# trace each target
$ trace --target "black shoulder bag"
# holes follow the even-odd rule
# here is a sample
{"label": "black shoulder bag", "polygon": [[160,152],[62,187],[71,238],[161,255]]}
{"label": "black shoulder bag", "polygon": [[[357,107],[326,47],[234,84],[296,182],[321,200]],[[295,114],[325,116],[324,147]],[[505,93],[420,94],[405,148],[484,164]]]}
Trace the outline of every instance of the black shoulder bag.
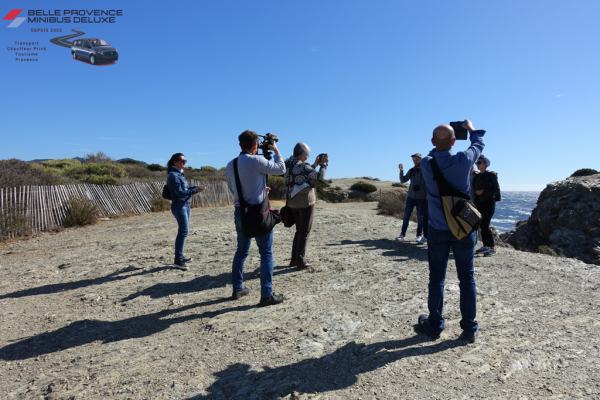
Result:
{"label": "black shoulder bag", "polygon": [[447,223],[452,233],[457,239],[461,240],[479,228],[479,224],[482,216],[473,204],[469,195],[455,188],[446,180],[441,171],[434,156],[430,162],[435,180],[437,184],[444,213]]}
{"label": "black shoulder bag", "polygon": [[244,198],[238,172],[237,157],[233,163],[238,197],[241,212],[242,232],[246,238],[252,238],[263,235],[270,232],[277,223],[281,222],[281,217],[279,211],[272,208],[267,195],[261,204],[252,205],[247,203]]}

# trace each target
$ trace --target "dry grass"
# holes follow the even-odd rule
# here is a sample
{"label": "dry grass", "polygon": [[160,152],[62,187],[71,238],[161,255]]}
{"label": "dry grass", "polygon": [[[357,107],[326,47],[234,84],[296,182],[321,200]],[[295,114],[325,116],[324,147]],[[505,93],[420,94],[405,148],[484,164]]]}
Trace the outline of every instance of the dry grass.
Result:
{"label": "dry grass", "polygon": [[[388,193],[382,193],[381,197],[378,202],[379,213],[382,214],[390,215],[403,220],[406,204],[407,192],[401,192],[392,194]],[[414,222],[418,222],[417,218],[416,207],[412,212],[410,220]]]}
{"label": "dry grass", "polygon": [[66,208],[67,206],[67,216],[65,217],[63,225],[66,227],[81,226],[95,224],[97,221],[97,215],[98,213],[97,208],[90,200],[71,197],[67,201]]}
{"label": "dry grass", "polygon": [[159,194],[154,194],[150,201],[151,205],[151,208],[153,212],[159,212],[168,211],[170,208],[170,204],[171,204],[169,200],[165,199]]}
{"label": "dry grass", "polygon": [[26,216],[20,206],[10,206],[0,210],[0,240],[5,240],[11,236],[26,236],[32,234],[32,228],[30,218]]}

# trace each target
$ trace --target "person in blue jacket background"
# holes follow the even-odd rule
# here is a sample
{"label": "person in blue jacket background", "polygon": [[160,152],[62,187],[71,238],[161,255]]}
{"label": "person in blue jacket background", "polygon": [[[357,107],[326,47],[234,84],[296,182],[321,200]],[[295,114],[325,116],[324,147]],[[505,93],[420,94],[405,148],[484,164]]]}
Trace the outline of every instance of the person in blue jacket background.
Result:
{"label": "person in blue jacket background", "polygon": [[178,232],[175,243],[175,257],[173,266],[182,270],[188,270],[187,262],[191,262],[192,258],[184,258],[183,254],[184,244],[189,232],[189,223],[191,212],[191,196],[204,190],[205,186],[193,187],[189,187],[183,172],[187,161],[182,153],[177,153],[172,156],[167,165],[167,172],[168,174],[167,183],[170,193],[172,202],[171,206],[171,210],[178,224]]}

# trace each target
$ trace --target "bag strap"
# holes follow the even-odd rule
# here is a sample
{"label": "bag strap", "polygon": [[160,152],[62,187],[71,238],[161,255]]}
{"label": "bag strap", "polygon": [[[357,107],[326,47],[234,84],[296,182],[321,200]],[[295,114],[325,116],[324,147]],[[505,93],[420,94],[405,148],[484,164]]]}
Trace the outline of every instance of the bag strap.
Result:
{"label": "bag strap", "polygon": [[247,204],[244,198],[241,183],[239,177],[238,168],[237,161],[238,163],[238,158],[233,159],[234,175],[235,173],[236,186],[238,197],[239,202],[242,207],[246,207],[248,205]]}
{"label": "bag strap", "polygon": [[467,194],[455,188],[447,181],[443,175],[435,157],[432,157],[430,163],[432,167],[432,171],[436,182],[438,186],[438,191],[440,192],[440,196],[445,195],[460,197],[470,202],[471,197]]}

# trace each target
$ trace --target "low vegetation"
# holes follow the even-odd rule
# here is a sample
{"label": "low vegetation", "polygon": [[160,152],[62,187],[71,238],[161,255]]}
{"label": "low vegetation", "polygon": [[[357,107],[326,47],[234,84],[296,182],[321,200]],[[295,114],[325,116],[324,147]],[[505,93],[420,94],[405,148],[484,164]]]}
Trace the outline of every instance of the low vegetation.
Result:
{"label": "low vegetation", "polygon": [[170,210],[170,204],[171,204],[169,200],[165,199],[159,194],[154,194],[150,201],[152,211],[155,212],[161,212]]}
{"label": "low vegetation", "polygon": [[408,188],[409,186],[408,184],[404,183],[397,182],[393,182],[392,185],[392,187],[399,187]]}
{"label": "low vegetation", "polygon": [[[60,184],[70,184],[85,183],[101,185],[122,185],[134,182],[150,182],[165,181],[167,176],[166,167],[158,164],[146,165],[142,162],[128,158],[118,162],[102,152],[87,154],[83,162],[76,159],[69,159],[49,160],[38,163],[25,162],[20,160],[0,160],[0,187],[41,186]],[[185,171],[186,178],[204,182],[225,180],[225,168],[218,169],[210,166],[203,166],[199,168],[187,167]]]}
{"label": "low vegetation", "polygon": [[326,191],[325,192],[325,188],[330,187],[331,180],[327,181],[322,180],[318,180],[314,182],[315,184],[317,198],[321,200],[328,201],[329,198]]}
{"label": "low vegetation", "polygon": [[582,168],[584,169],[579,169],[574,172],[571,176],[572,177],[576,177],[594,175],[600,173],[600,172],[594,169],[588,168]]}
{"label": "low vegetation", "polygon": [[565,257],[565,255],[559,249],[555,249],[546,245],[543,245],[538,247],[537,252],[539,253],[548,255],[556,257]]}
{"label": "low vegetation", "polygon": [[22,161],[15,159],[11,159],[7,160],[0,160],[0,187],[4,188],[26,186],[43,186],[66,183],[67,180],[46,171],[37,164]]}
{"label": "low vegetation", "polygon": [[13,206],[9,207],[5,207],[0,210],[0,240],[8,239],[11,236],[25,236],[31,233],[32,229],[29,219],[21,209],[17,206]]}
{"label": "low vegetation", "polygon": [[371,193],[377,191],[377,187],[371,184],[367,183],[363,181],[358,181],[351,186],[350,189],[367,193]]}
{"label": "low vegetation", "polygon": [[71,197],[66,201],[66,216],[63,222],[64,227],[84,226],[93,224],[97,222],[97,216],[98,212],[96,207],[90,200]]}
{"label": "low vegetation", "polygon": [[281,176],[273,176],[269,175],[267,179],[267,186],[271,189],[269,194],[269,198],[273,200],[285,199],[286,187],[285,179]]}
{"label": "low vegetation", "polygon": [[[378,208],[380,214],[390,215],[401,219],[404,217],[405,207],[406,207],[407,193],[405,192],[400,192],[396,193],[383,193],[378,201]],[[412,213],[410,221],[417,222],[416,207]]]}

